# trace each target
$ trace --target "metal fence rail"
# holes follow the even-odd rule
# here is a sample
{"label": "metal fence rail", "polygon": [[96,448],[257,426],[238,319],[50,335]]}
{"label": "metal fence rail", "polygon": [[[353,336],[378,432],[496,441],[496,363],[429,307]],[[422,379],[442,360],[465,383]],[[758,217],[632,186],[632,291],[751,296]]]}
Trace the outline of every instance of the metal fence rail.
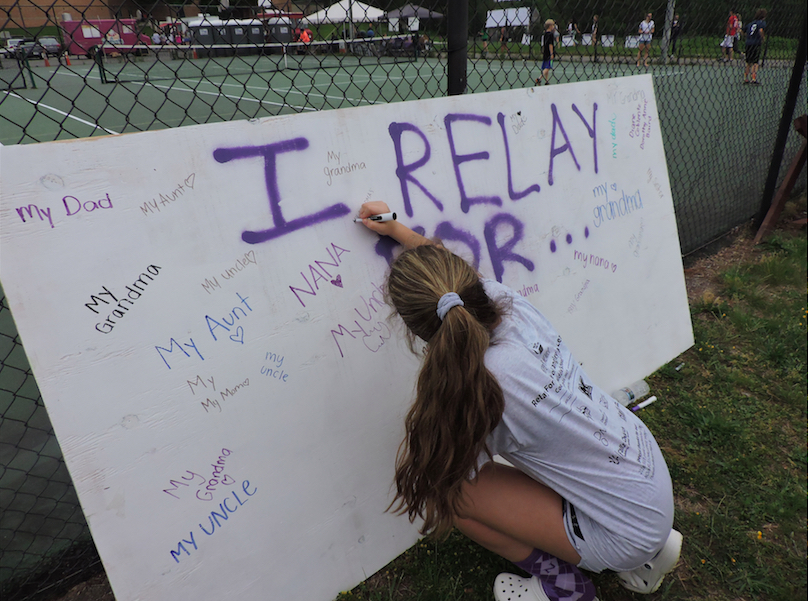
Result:
{"label": "metal fence rail", "polygon": [[[555,51],[549,85],[650,73],[653,77],[682,249],[687,254],[758,214],[780,123],[798,115],[782,115],[796,59],[799,37],[805,35],[805,4],[796,0],[780,1],[767,13],[756,84],[745,84],[747,28],[758,8],[746,2],[737,3],[743,25],[737,38],[725,3],[688,0],[603,0],[557,1],[427,0],[418,7],[405,0],[344,0],[335,6],[326,1],[259,7],[257,0],[239,0],[217,15],[219,3],[140,3],[136,0],[13,0],[0,8],[0,37],[37,40],[0,52],[0,142],[6,145],[115,134],[222,121],[532,86],[542,77],[544,23],[554,20],[559,36],[551,34]],[[4,297],[0,287],[0,597],[5,601],[41,599],[102,568]],[[640,28],[649,8],[655,25],[646,63]],[[786,167],[802,142],[792,129],[786,141],[783,162]],[[789,99],[801,115],[807,103],[804,72],[797,92]]]}

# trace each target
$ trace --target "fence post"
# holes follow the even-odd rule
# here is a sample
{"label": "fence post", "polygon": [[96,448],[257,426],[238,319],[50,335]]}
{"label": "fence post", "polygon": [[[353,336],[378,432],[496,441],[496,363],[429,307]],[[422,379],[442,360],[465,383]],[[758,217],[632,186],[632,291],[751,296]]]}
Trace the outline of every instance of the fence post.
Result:
{"label": "fence post", "polygon": [[806,59],[806,28],[808,24],[808,9],[805,9],[803,17],[803,25],[789,85],[779,126],[778,133],[772,155],[772,159],[764,189],[760,210],[755,221],[755,227],[759,229],[771,205],[783,157],[788,135],[793,118]]}
{"label": "fence post", "polygon": [[665,65],[668,61],[668,50],[670,42],[672,26],[675,10],[675,0],[668,0],[667,5],[664,28],[663,35],[661,42],[661,62]]}
{"label": "fence post", "polygon": [[448,45],[447,70],[447,95],[460,95],[465,92],[467,80],[467,65],[468,23],[468,0],[448,0],[447,11],[447,41]]}

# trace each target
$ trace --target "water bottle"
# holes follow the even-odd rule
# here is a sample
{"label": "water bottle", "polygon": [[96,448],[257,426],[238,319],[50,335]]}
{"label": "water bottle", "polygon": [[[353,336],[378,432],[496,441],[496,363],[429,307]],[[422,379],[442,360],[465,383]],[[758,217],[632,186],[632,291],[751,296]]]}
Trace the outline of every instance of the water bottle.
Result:
{"label": "water bottle", "polygon": [[610,395],[622,405],[627,406],[633,402],[638,401],[649,393],[650,389],[647,383],[643,380],[640,380],[628,386],[620,389]]}

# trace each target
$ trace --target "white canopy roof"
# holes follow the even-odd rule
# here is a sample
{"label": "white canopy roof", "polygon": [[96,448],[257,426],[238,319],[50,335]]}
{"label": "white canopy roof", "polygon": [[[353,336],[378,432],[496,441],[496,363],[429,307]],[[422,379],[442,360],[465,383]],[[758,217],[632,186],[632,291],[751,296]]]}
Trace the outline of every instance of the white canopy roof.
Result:
{"label": "white canopy roof", "polygon": [[[356,0],[342,0],[322,10],[303,18],[302,22],[310,24],[339,23],[350,21],[357,23],[376,21],[384,17],[385,13],[382,10]],[[349,16],[349,6],[350,8],[350,19]]]}

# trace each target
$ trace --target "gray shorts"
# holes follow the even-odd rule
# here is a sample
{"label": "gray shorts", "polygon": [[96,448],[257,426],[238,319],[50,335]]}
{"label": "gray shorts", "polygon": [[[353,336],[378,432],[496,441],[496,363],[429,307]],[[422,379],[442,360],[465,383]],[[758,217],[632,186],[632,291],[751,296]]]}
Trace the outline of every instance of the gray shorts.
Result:
{"label": "gray shorts", "polygon": [[657,529],[660,537],[659,548],[651,551],[641,548],[627,538],[611,532],[590,518],[565,500],[563,500],[563,521],[568,538],[581,557],[578,567],[592,572],[599,573],[606,569],[618,572],[632,570],[650,559],[661,549],[668,537],[672,524],[672,511],[670,519],[661,518]]}

